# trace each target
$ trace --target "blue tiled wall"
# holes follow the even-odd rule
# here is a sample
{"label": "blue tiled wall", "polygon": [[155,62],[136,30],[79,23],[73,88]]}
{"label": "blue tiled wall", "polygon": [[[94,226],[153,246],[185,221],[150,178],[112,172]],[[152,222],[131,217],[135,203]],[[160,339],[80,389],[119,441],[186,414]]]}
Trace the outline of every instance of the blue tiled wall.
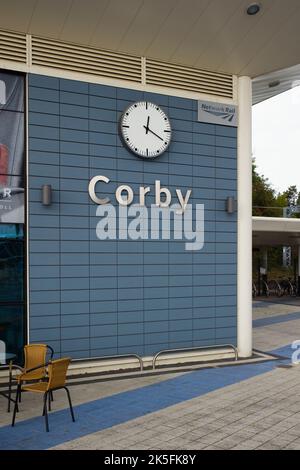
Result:
{"label": "blue tiled wall", "polygon": [[[236,342],[236,214],[228,215],[225,210],[225,201],[228,196],[236,196],[236,160],[237,144],[236,128],[197,123],[197,102],[192,100],[42,76],[29,75],[29,243],[30,283],[30,340],[50,343],[57,353],[82,358],[133,352],[143,355],[151,354],[161,349]],[[185,252],[183,241],[101,241],[96,238],[96,206],[90,201],[87,190],[89,179],[99,173],[111,178],[110,192],[120,183],[129,184],[136,190],[141,185],[152,185],[157,178],[174,193],[175,189],[192,189],[192,202],[205,204],[205,246],[200,252]],[[145,161],[137,158],[124,148],[118,135],[118,120],[123,110],[134,101],[142,99],[151,100],[163,107],[170,117],[173,135],[169,151],[154,161]],[[53,188],[53,204],[48,207],[42,206],[40,189],[43,184],[51,184]]]}

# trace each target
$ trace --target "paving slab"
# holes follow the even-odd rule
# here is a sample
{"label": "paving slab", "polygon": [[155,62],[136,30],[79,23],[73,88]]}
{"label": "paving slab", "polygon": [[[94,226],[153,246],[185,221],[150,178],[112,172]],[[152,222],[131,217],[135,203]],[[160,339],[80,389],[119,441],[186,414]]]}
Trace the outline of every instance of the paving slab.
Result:
{"label": "paving slab", "polygon": [[[121,449],[136,450],[149,449],[176,450],[181,449],[194,450],[259,449],[263,450],[284,449],[300,449],[300,367],[282,368],[276,366],[290,364],[293,351],[291,344],[300,337],[300,304],[289,305],[258,301],[254,303],[254,347],[259,350],[273,353],[282,357],[276,361],[272,361],[182,372],[167,375],[147,376],[70,386],[77,423],[71,423],[64,392],[57,392],[50,417],[50,434],[45,433],[43,419],[39,416],[41,409],[41,398],[25,393],[18,415],[16,427],[10,428],[11,415],[4,411],[0,416],[0,447],[10,449],[100,449],[113,450]],[[0,405],[5,411],[6,401],[0,396]]]}

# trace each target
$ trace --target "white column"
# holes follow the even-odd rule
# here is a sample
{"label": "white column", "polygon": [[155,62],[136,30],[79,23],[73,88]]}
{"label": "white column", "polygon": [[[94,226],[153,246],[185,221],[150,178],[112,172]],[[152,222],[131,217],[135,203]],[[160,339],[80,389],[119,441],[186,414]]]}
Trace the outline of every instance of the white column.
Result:
{"label": "white column", "polygon": [[237,281],[237,321],[238,329],[237,340],[239,357],[248,357],[252,355],[252,83],[250,77],[240,77],[238,80],[238,100],[239,108],[238,131],[238,236],[238,241],[237,272],[238,276]]}
{"label": "white column", "polygon": [[298,245],[298,281],[297,294],[299,297],[300,293],[300,245]]}

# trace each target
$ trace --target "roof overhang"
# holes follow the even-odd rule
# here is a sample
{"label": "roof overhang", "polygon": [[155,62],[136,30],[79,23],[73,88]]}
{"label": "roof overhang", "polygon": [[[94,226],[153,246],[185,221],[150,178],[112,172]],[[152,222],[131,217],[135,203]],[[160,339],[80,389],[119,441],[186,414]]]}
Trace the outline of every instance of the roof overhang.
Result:
{"label": "roof overhang", "polygon": [[296,246],[300,245],[300,219],[280,218],[258,217],[252,217],[253,226],[252,230],[253,234],[253,246],[256,247],[281,246]]}
{"label": "roof overhang", "polygon": [[17,0],[7,1],[1,0],[0,29],[16,31],[82,45],[143,56],[173,63],[241,76],[245,75],[253,78],[296,65],[300,63],[300,0],[260,0],[261,10],[256,16],[248,16],[246,10],[253,0],[126,0]]}
{"label": "roof overhang", "polygon": [[263,101],[278,95],[300,85],[300,64],[292,67],[258,77],[253,80],[253,105],[257,104]]}
{"label": "roof overhang", "polygon": [[247,8],[253,0],[106,0],[0,0],[1,11],[0,20],[0,30],[8,30],[78,45],[149,58],[168,63],[239,76],[245,75],[253,78],[253,105],[288,90],[297,84],[300,77],[300,4],[299,0],[261,0],[257,3],[262,7],[256,16],[247,16]]}

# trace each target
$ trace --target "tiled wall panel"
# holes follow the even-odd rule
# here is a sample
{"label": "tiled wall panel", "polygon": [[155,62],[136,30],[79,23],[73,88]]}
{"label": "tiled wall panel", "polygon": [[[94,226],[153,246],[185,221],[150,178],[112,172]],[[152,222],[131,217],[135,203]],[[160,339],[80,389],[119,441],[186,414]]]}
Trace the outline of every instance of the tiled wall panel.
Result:
{"label": "tiled wall panel", "polygon": [[[161,349],[230,343],[236,343],[236,214],[226,214],[225,201],[228,196],[236,196],[236,164],[237,142],[236,129],[197,122],[197,101],[99,85],[34,75],[29,75],[29,252],[30,274],[30,340],[47,342],[60,354],[83,358],[134,352],[143,355],[152,354]],[[99,241],[96,236],[96,206],[90,201],[87,190],[89,178],[101,173],[112,179],[105,189],[113,201],[115,187],[122,183],[131,185],[136,195],[140,185],[152,185],[157,178],[174,193],[176,188],[193,190],[190,202],[205,204],[205,246],[200,252],[185,251],[183,241],[151,240],[144,241],[116,240]],[[122,112],[132,101],[145,99],[160,104],[170,117],[173,133],[172,142],[167,152],[156,160],[146,161],[137,158],[124,148],[118,134],[118,121]],[[42,184],[51,184],[53,189],[53,204],[47,208],[41,204],[41,188]],[[154,198],[150,193],[147,204],[154,203]]]}

